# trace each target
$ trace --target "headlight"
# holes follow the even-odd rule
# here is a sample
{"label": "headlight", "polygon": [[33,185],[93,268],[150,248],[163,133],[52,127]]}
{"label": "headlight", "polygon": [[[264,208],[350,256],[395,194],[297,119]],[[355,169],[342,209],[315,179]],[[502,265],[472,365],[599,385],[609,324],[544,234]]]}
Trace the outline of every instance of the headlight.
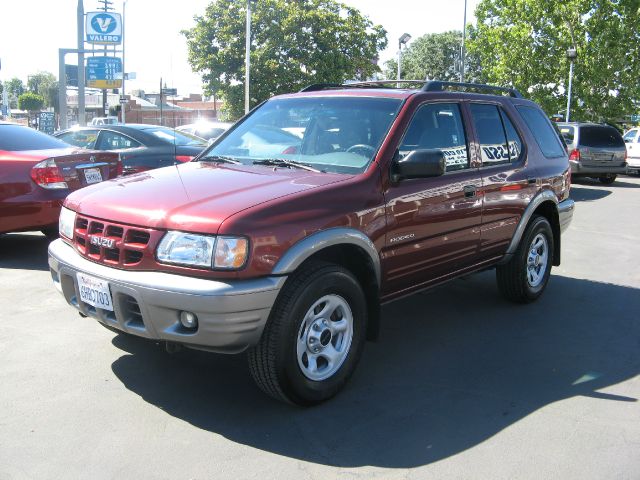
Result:
{"label": "headlight", "polygon": [[72,240],[73,236],[76,216],[75,212],[64,207],[62,207],[59,218],[59,231],[61,235]]}
{"label": "headlight", "polygon": [[219,236],[219,237],[173,231],[169,231],[163,238],[157,250],[157,257],[160,262],[192,266],[225,269],[239,269],[245,264],[248,253],[248,240],[240,237]]}
{"label": "headlight", "polygon": [[163,238],[157,250],[157,257],[160,262],[171,263],[193,266],[211,267],[215,237],[173,231],[169,231]]}

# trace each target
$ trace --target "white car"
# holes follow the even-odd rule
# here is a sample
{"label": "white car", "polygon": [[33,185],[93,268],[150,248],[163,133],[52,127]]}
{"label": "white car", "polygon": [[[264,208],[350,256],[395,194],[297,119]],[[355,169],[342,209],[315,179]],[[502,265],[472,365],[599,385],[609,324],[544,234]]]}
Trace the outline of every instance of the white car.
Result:
{"label": "white car", "polygon": [[89,125],[92,126],[116,125],[120,123],[118,117],[112,116],[108,116],[110,117],[96,117],[92,119]]}
{"label": "white car", "polygon": [[234,123],[201,121],[196,123],[184,125],[177,127],[176,130],[186,132],[209,141],[214,140],[221,135],[233,125]]}
{"label": "white car", "polygon": [[629,173],[640,174],[640,128],[633,128],[625,133],[623,137],[624,139],[627,151],[627,169]]}

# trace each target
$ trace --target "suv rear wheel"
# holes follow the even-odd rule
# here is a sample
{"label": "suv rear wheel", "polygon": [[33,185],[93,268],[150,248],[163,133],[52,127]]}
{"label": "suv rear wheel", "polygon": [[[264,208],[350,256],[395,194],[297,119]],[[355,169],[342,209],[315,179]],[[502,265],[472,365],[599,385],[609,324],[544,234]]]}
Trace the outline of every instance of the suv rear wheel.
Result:
{"label": "suv rear wheel", "polygon": [[527,227],[516,252],[509,262],[503,265],[499,265],[496,270],[496,275],[499,289],[502,295],[509,300],[519,303],[529,303],[536,300],[542,293],[548,281],[553,262],[554,240],[551,227],[547,219],[541,216],[534,216]]}
{"label": "suv rear wheel", "polygon": [[343,387],[355,369],[366,338],[366,305],[364,293],[356,278],[347,270],[337,265],[324,262],[313,262],[289,279],[274,307],[259,343],[248,352],[249,365],[253,378],[261,389],[274,398],[301,405],[312,405],[331,398]]}

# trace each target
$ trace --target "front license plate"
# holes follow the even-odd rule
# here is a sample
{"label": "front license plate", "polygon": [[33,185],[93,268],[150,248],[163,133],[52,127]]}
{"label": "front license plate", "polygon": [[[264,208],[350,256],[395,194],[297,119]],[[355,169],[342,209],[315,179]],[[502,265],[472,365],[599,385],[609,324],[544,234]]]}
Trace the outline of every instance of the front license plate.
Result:
{"label": "front license plate", "polygon": [[113,311],[113,306],[108,282],[104,280],[82,273],[77,273],[78,287],[80,294],[80,300],[97,308]]}
{"label": "front license plate", "polygon": [[101,174],[100,169],[96,168],[91,168],[89,169],[85,169],[84,172],[85,177],[87,184],[90,184],[102,182],[102,178]]}

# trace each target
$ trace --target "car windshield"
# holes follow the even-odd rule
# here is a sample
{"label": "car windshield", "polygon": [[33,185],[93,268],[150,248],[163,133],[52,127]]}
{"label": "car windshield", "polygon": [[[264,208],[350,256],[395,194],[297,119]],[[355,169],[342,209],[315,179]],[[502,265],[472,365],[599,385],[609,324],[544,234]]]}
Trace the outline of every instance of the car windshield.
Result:
{"label": "car windshield", "polygon": [[43,133],[24,126],[7,124],[5,125],[0,125],[0,150],[11,151],[23,151],[52,149],[69,148],[70,145],[60,140]]}
{"label": "car windshield", "polygon": [[393,98],[339,97],[297,97],[271,100],[255,111],[224,138],[212,146],[200,160],[205,161],[223,157],[250,164],[267,160],[286,160],[292,168],[295,161],[322,171],[337,173],[361,173],[372,160],[397,114],[402,100]]}
{"label": "car windshield", "polygon": [[181,146],[203,146],[207,143],[201,138],[186,132],[177,131],[166,127],[151,127],[144,129],[144,131],[153,135],[163,141],[172,145]]}

